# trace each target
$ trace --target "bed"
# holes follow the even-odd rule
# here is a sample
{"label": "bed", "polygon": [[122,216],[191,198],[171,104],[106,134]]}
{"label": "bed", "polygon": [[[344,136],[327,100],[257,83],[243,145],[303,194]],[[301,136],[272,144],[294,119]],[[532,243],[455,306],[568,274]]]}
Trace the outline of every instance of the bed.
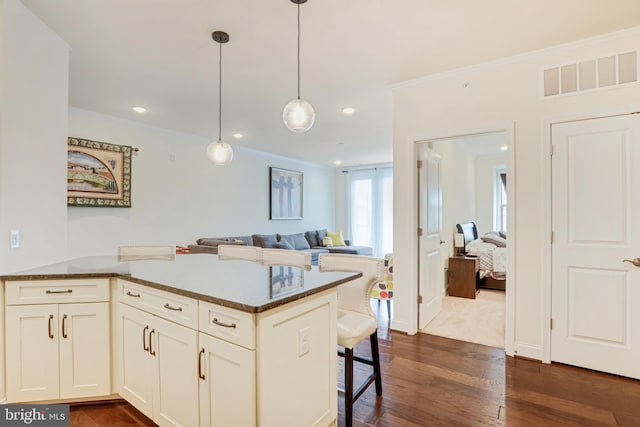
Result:
{"label": "bed", "polygon": [[479,286],[484,288],[505,290],[507,254],[506,247],[506,233],[504,236],[497,232],[490,232],[479,238],[475,222],[464,223],[456,224],[457,232],[463,234],[465,246],[465,254],[468,256],[474,256],[479,258],[480,268],[479,274],[480,280]]}

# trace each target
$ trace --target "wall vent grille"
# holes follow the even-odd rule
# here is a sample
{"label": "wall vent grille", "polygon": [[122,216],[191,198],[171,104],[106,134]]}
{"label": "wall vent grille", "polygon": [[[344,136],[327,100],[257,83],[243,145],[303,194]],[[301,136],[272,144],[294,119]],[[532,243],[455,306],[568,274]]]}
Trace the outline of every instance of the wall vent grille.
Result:
{"label": "wall vent grille", "polygon": [[543,71],[542,82],[544,98],[549,98],[624,85],[638,83],[639,56],[637,50],[614,55],[568,64],[546,68]]}

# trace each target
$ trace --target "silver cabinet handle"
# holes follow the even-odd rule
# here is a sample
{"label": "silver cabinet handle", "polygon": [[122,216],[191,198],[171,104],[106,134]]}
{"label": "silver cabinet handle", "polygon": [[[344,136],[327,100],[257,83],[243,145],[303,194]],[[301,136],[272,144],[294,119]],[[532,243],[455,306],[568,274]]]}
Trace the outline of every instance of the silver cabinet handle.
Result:
{"label": "silver cabinet handle", "polygon": [[221,322],[216,318],[215,317],[212,321],[212,323],[223,327],[230,328],[236,328],[236,324],[234,323],[229,324],[227,323]]}
{"label": "silver cabinet handle", "polygon": [[142,296],[138,293],[139,294],[134,294],[130,291],[128,291],[127,290],[126,295],[129,296],[137,298],[139,298]]}
{"label": "silver cabinet handle", "polygon": [[48,335],[50,339],[53,339],[54,337],[52,330],[52,321],[54,318],[54,316],[52,315],[49,316],[48,325]]}
{"label": "silver cabinet handle", "polygon": [[164,308],[175,311],[182,311],[182,307],[172,307],[167,302],[164,306]]}
{"label": "silver cabinet handle", "polygon": [[66,290],[60,291],[50,290],[46,290],[46,294],[57,294],[72,293],[73,291],[72,289],[68,289]]}
{"label": "silver cabinet handle", "polygon": [[633,260],[625,259],[624,258],[623,262],[627,262],[631,263],[636,267],[640,267],[640,258],[634,258]]}

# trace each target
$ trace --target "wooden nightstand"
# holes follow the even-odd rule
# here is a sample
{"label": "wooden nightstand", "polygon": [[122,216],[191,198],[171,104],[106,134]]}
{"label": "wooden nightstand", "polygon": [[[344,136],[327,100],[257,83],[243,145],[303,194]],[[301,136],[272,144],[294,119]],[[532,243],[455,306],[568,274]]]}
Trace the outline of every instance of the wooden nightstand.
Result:
{"label": "wooden nightstand", "polygon": [[457,256],[449,258],[448,277],[448,288],[450,296],[462,297],[476,299],[479,267],[479,261],[477,257]]}

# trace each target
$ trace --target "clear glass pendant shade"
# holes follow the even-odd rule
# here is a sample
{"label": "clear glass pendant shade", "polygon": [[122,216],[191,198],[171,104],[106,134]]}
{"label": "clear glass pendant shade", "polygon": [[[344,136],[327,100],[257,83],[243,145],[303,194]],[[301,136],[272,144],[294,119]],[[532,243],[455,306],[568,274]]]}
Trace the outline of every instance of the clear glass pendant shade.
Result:
{"label": "clear glass pendant shade", "polygon": [[315,119],[315,112],[310,103],[302,99],[297,98],[290,101],[285,107],[283,111],[283,120],[286,127],[293,132],[306,132],[313,126]]}
{"label": "clear glass pendant shade", "polygon": [[218,140],[209,144],[207,147],[207,156],[210,161],[216,165],[225,165],[231,163],[233,156],[233,150],[230,144],[222,140]]}

